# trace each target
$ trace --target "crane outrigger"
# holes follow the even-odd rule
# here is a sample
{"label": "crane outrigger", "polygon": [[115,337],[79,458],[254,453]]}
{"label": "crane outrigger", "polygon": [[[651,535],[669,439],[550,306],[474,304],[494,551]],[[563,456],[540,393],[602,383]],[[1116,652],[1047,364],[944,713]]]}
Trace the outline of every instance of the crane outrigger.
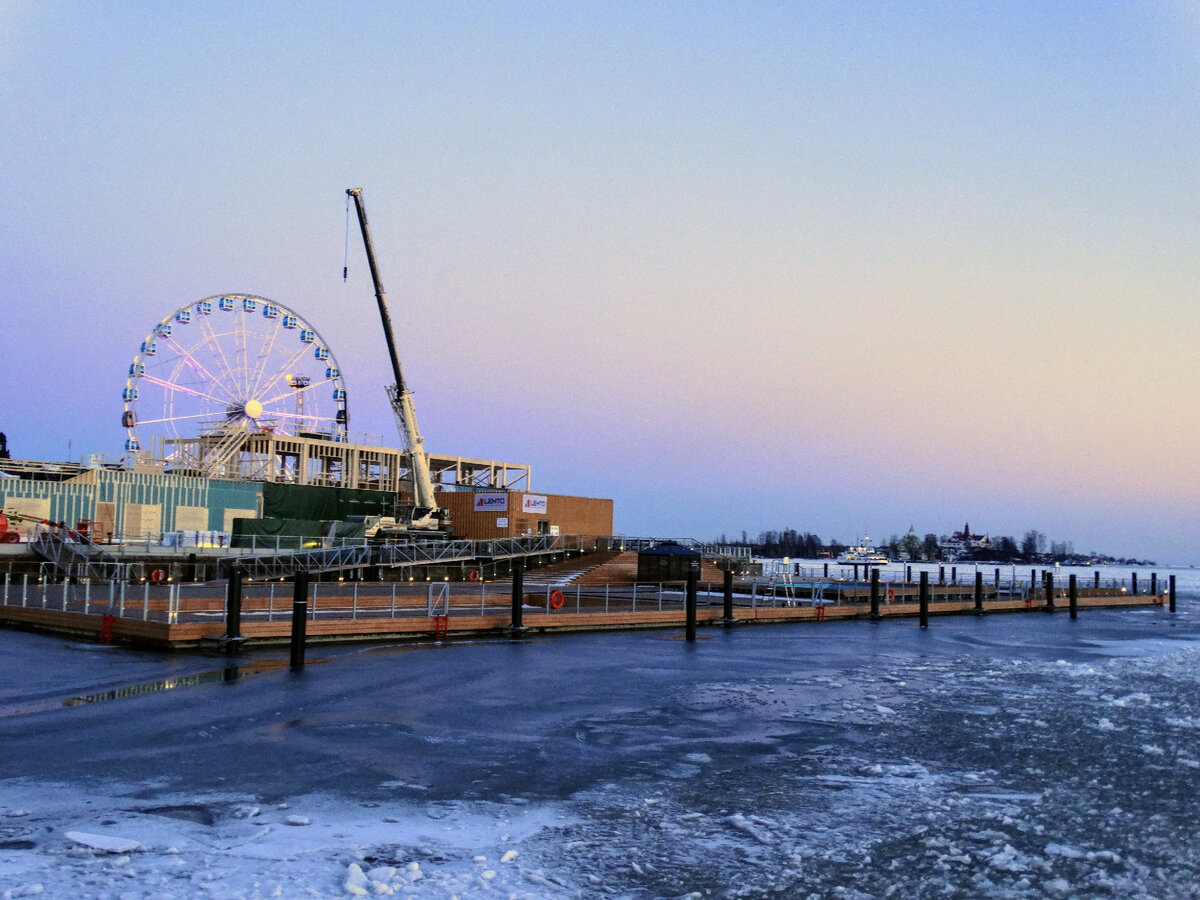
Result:
{"label": "crane outrigger", "polygon": [[386,296],[379,274],[362,196],[362,188],[350,188],[345,192],[354,200],[390,358],[395,384],[388,387],[387,391],[400,433],[405,441],[409,452],[414,489],[414,507],[405,523],[389,522],[385,519],[379,523],[379,532],[415,530],[448,530],[449,524],[448,510],[439,509],[435,496],[428,457],[423,447],[423,439],[418,429],[412,395],[404,379],[396,347]]}

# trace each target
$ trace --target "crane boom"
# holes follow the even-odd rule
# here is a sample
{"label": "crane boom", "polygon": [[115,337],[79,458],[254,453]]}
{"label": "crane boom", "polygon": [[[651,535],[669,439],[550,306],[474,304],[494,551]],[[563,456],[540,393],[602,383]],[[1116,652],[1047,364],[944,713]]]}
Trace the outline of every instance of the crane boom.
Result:
{"label": "crane boom", "polygon": [[379,274],[362,196],[362,188],[350,188],[345,192],[353,198],[364,243],[395,381],[388,393],[402,435],[410,452],[414,485],[415,505],[429,510],[428,519],[438,510],[427,455],[423,447],[423,440],[418,429],[412,396],[404,380],[395,342],[386,296]]}

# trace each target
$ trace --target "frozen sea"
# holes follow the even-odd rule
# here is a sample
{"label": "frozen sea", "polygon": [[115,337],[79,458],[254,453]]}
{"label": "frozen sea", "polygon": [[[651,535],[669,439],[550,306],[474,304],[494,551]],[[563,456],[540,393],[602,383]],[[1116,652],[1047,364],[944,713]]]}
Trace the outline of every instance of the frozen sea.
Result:
{"label": "frozen sea", "polygon": [[1200,581],[1195,570],[1178,570],[1179,612],[1151,609],[1067,612],[934,618],[926,631],[910,620],[703,629],[691,646],[675,630],[310,649],[305,671],[288,672],[285,649],[226,657],[138,652],[0,631],[0,897],[295,898],[398,894],[419,897],[1200,898]]}

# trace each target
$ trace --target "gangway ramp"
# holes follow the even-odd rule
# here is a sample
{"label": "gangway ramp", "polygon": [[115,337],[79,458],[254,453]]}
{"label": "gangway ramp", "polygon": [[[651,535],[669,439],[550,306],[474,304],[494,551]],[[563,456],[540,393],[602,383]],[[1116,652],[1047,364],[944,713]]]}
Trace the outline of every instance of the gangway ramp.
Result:
{"label": "gangway ramp", "polygon": [[271,579],[288,578],[302,571],[315,574],[369,567],[382,568],[404,568],[460,562],[478,562],[537,557],[565,552],[567,548],[564,536],[532,535],[528,536],[487,540],[460,540],[424,538],[380,544],[359,543],[327,548],[317,548],[265,555],[253,555],[222,558],[219,563],[225,571],[241,570],[245,576],[254,579]]}
{"label": "gangway ramp", "polygon": [[108,581],[118,578],[121,570],[120,561],[113,555],[104,550],[83,533],[67,528],[49,528],[39,526],[30,543],[31,550],[69,577],[85,578],[94,581]]}

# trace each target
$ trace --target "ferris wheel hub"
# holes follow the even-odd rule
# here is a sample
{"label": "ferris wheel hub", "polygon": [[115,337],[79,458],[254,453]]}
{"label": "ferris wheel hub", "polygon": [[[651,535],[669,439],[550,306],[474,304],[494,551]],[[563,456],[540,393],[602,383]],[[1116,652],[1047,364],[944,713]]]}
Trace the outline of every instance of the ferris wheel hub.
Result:
{"label": "ferris wheel hub", "polygon": [[244,405],[244,413],[248,418],[256,420],[263,414],[263,406],[261,402],[253,398]]}

